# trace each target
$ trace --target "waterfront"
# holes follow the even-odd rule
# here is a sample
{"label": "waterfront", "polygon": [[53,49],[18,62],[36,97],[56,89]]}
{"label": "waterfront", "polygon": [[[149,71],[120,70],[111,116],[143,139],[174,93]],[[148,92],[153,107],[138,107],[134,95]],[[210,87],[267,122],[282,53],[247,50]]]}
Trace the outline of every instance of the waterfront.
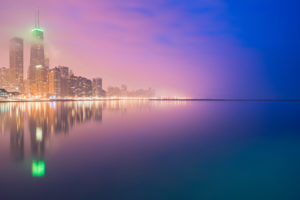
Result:
{"label": "waterfront", "polygon": [[0,103],[0,193],[1,199],[132,199],[296,199],[300,197],[298,190],[300,175],[300,129],[299,122],[300,102],[233,102],[159,101],[113,100],[111,101],[85,101]]}

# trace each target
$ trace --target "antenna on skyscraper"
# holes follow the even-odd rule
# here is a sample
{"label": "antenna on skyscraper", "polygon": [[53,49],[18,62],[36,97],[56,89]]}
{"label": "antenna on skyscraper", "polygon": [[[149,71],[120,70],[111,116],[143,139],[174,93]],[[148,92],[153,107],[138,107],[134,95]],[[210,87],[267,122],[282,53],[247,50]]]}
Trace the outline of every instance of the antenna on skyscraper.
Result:
{"label": "antenna on skyscraper", "polygon": [[38,28],[40,28],[39,21],[39,8],[38,11]]}
{"label": "antenna on skyscraper", "polygon": [[37,22],[36,18],[36,14],[35,12],[34,21],[34,25],[35,23],[34,27],[36,28],[36,20]]}

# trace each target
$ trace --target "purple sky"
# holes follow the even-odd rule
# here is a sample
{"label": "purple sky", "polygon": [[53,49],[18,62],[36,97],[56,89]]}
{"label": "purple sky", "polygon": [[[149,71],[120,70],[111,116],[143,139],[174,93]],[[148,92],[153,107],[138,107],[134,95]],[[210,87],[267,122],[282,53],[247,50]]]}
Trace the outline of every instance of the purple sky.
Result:
{"label": "purple sky", "polygon": [[158,95],[172,95],[198,97],[247,97],[247,93],[254,94],[258,87],[251,87],[252,83],[259,84],[258,96],[262,96],[267,89],[272,95],[272,89],[265,78],[264,64],[260,54],[252,47],[248,45],[234,33],[239,33],[240,27],[231,21],[230,6],[221,0],[204,0],[183,2],[175,0],[113,0],[80,0],[45,0],[41,1],[33,0],[24,1],[8,0],[1,0],[0,11],[0,22],[1,26],[0,39],[0,67],[8,67],[8,41],[13,36],[20,36],[25,38],[25,67],[26,75],[29,62],[29,41],[30,31],[34,24],[34,13],[39,7],[40,11],[40,25],[45,31],[45,46],[50,58],[50,68],[61,64],[70,67],[76,75],[82,75],[89,78],[102,77],[104,81],[104,88],[111,85],[118,86],[123,83],[127,84],[129,89],[146,88],[151,87],[156,89]]}

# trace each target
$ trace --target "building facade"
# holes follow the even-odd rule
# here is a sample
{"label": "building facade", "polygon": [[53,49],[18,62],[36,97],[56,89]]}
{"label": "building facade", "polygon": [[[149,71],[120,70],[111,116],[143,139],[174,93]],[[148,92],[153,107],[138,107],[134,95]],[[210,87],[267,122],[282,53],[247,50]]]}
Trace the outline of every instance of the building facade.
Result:
{"label": "building facade", "polygon": [[9,68],[2,67],[1,69],[0,67],[0,89],[10,90],[10,82],[9,78],[10,72]]}
{"label": "building facade", "polygon": [[30,64],[28,72],[28,79],[30,83],[30,91],[31,95],[36,96],[44,96],[47,92],[47,88],[44,86],[47,85],[47,77],[48,70],[45,65],[44,44],[43,46],[44,34],[44,30],[40,29],[39,25],[35,26],[32,30],[32,40],[30,52]]}
{"label": "building facade", "polygon": [[61,83],[61,92],[60,96],[62,97],[65,97],[70,96],[69,81],[69,68],[65,66],[59,66],[57,67],[60,73]]}
{"label": "building facade", "polygon": [[61,79],[60,72],[58,68],[54,68],[50,70],[48,74],[48,83],[49,93],[48,93],[50,97],[60,97],[61,95]]}
{"label": "building facade", "polygon": [[94,78],[92,82],[92,87],[93,91],[92,95],[95,97],[101,97],[105,96],[105,92],[102,87],[102,78]]}
{"label": "building facade", "polygon": [[10,40],[9,51],[10,74],[10,83],[13,87],[14,91],[19,92],[23,91],[24,87],[23,86],[23,68],[24,70],[23,62],[24,64],[23,57],[23,51],[24,47],[23,43],[23,39],[15,37]]}
{"label": "building facade", "polygon": [[88,97],[92,96],[92,81],[86,78],[79,76],[77,76],[71,75],[69,80],[70,86],[70,92],[71,96],[78,97]]}

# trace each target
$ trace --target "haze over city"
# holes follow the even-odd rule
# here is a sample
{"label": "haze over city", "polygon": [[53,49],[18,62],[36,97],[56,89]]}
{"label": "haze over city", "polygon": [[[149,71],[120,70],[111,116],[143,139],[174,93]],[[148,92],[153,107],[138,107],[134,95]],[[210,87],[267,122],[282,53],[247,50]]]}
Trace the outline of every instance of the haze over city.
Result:
{"label": "haze over city", "polygon": [[[8,51],[9,39],[13,36],[20,36],[25,38],[25,58],[24,67],[26,72],[29,65],[29,41],[30,32],[34,22],[34,13],[40,8],[40,24],[45,30],[45,47],[50,59],[50,66],[64,65],[72,68],[74,72],[92,78],[96,74],[104,79],[104,87],[125,84],[131,89],[154,87],[158,95],[177,95],[181,96],[222,98],[227,97],[299,97],[296,86],[300,83],[297,77],[299,59],[295,56],[299,48],[299,40],[296,36],[299,25],[299,14],[296,10],[298,3],[290,0],[283,5],[266,1],[251,1],[247,2],[215,0],[189,1],[185,2],[177,1],[97,1],[93,0],[81,1],[16,1],[1,0],[0,19],[2,30],[0,34],[0,67],[8,67]],[[278,79],[283,79],[282,83],[278,83]]]}
{"label": "haze over city", "polygon": [[29,199],[70,200],[106,199],[113,200],[227,200],[293,200],[300,199],[299,187],[300,173],[300,128],[299,124],[300,108],[300,55],[300,0],[87,0],[0,0],[0,200],[25,200]]}

